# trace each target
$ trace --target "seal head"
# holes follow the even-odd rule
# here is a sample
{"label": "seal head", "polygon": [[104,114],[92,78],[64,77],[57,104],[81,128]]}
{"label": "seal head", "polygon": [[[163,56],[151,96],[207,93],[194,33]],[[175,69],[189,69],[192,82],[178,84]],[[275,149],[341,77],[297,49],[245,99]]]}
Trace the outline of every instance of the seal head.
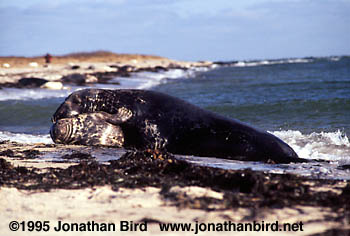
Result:
{"label": "seal head", "polygon": [[83,114],[70,118],[65,118],[59,120],[53,124],[50,130],[50,135],[52,139],[55,143],[68,144],[86,145],[99,146],[105,146],[122,147],[124,143],[124,135],[122,130],[119,126],[111,124],[106,121],[103,113],[91,113],[87,114]]}

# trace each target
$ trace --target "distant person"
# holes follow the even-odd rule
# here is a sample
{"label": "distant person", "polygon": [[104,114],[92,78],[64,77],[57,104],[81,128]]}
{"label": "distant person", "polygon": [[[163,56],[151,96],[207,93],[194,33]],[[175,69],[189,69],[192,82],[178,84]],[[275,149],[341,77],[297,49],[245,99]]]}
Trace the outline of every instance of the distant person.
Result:
{"label": "distant person", "polygon": [[48,52],[45,56],[45,62],[47,63],[51,63],[52,57]]}

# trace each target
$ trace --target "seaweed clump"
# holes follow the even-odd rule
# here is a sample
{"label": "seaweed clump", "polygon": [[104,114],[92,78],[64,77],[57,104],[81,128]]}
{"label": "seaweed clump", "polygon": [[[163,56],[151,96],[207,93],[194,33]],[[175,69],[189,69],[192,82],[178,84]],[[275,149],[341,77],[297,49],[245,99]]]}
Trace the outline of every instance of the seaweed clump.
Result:
{"label": "seaweed clump", "polygon": [[[282,175],[246,170],[227,170],[196,165],[176,158],[170,154],[151,150],[140,152],[128,152],[119,159],[110,161],[106,163],[98,163],[91,157],[84,154],[75,153],[73,158],[80,159],[80,163],[64,169],[56,168],[49,168],[44,172],[34,168],[15,167],[3,159],[0,159],[0,186],[10,186],[22,189],[49,191],[56,188],[73,189],[105,185],[111,185],[116,192],[120,187],[129,188],[137,188],[150,186],[162,188],[160,194],[172,204],[181,207],[201,208],[207,210],[214,210],[211,206],[215,204],[215,209],[226,209],[240,207],[246,207],[257,209],[265,207],[274,208],[281,208],[286,206],[301,205],[331,207],[334,211],[339,212],[340,217],[349,216],[350,208],[348,200],[350,196],[350,183],[340,190],[341,194],[331,191],[324,192],[312,190],[317,187],[337,185],[337,180],[312,180],[302,177],[286,174]],[[224,199],[219,199],[205,197],[193,199],[171,191],[173,186],[197,186],[209,188],[215,191],[223,193]]]}

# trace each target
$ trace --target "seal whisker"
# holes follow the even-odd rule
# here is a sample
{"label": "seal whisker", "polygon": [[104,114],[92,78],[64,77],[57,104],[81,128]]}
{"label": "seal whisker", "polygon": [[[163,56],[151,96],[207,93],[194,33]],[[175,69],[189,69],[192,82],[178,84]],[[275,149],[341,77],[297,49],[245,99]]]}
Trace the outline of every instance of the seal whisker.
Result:
{"label": "seal whisker", "polygon": [[64,136],[64,141],[65,143],[69,143],[72,138],[73,140],[73,127],[72,122],[67,122],[66,125],[66,132],[67,130],[65,137]]}

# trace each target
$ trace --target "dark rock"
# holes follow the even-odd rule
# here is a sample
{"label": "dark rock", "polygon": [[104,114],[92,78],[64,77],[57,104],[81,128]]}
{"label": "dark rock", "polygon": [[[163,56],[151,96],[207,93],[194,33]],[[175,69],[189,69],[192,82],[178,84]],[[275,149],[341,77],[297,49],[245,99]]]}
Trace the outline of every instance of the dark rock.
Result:
{"label": "dark rock", "polygon": [[33,159],[38,157],[40,153],[38,150],[25,150],[21,153],[23,153],[25,158],[29,159]]}
{"label": "dark rock", "polygon": [[168,67],[168,69],[176,69],[187,70],[190,68],[184,67],[174,63],[170,63]]}
{"label": "dark rock", "polygon": [[350,183],[348,183],[343,189],[343,190],[341,195],[345,196],[350,197]]}
{"label": "dark rock", "polygon": [[346,165],[342,165],[338,167],[338,169],[345,170],[349,170],[350,168],[350,164],[344,164]]}
{"label": "dark rock", "polygon": [[126,73],[129,73],[135,71],[135,67],[128,65],[126,65],[118,68],[118,72],[124,73],[122,72]]}
{"label": "dark rock", "polygon": [[[98,72],[91,74],[94,76],[98,79],[98,83],[109,83],[110,80],[114,78],[119,76],[123,76],[126,77],[131,75],[128,72],[127,74],[121,73],[117,71],[118,72]],[[112,84],[119,84],[121,83],[115,82]]]}
{"label": "dark rock", "polygon": [[136,72],[144,72],[142,71],[154,72],[167,71],[168,69],[168,68],[161,66],[156,66],[154,67],[140,68],[135,71]]}
{"label": "dark rock", "polygon": [[15,157],[16,156],[14,152],[10,149],[7,149],[7,150],[0,152],[0,156]]}
{"label": "dark rock", "polygon": [[2,158],[0,158],[0,169],[4,170],[5,169],[10,169],[14,168],[12,164],[4,159]]}
{"label": "dark rock", "polygon": [[157,71],[167,71],[169,70],[165,67],[161,66],[157,66],[153,68]]}
{"label": "dark rock", "polygon": [[47,82],[48,82],[48,80],[40,78],[30,77],[28,78],[23,78],[18,81],[18,87],[23,88],[37,88],[41,86]]}
{"label": "dark rock", "polygon": [[62,82],[67,84],[84,85],[86,82],[86,76],[82,74],[76,73],[72,74],[66,76],[63,76],[61,79]]}
{"label": "dark rock", "polygon": [[238,61],[217,61],[213,62],[213,64],[221,66],[230,66],[234,65],[238,63]]}
{"label": "dark rock", "polygon": [[70,69],[75,70],[80,68],[80,66],[78,65],[74,65],[70,67],[72,68]]}

